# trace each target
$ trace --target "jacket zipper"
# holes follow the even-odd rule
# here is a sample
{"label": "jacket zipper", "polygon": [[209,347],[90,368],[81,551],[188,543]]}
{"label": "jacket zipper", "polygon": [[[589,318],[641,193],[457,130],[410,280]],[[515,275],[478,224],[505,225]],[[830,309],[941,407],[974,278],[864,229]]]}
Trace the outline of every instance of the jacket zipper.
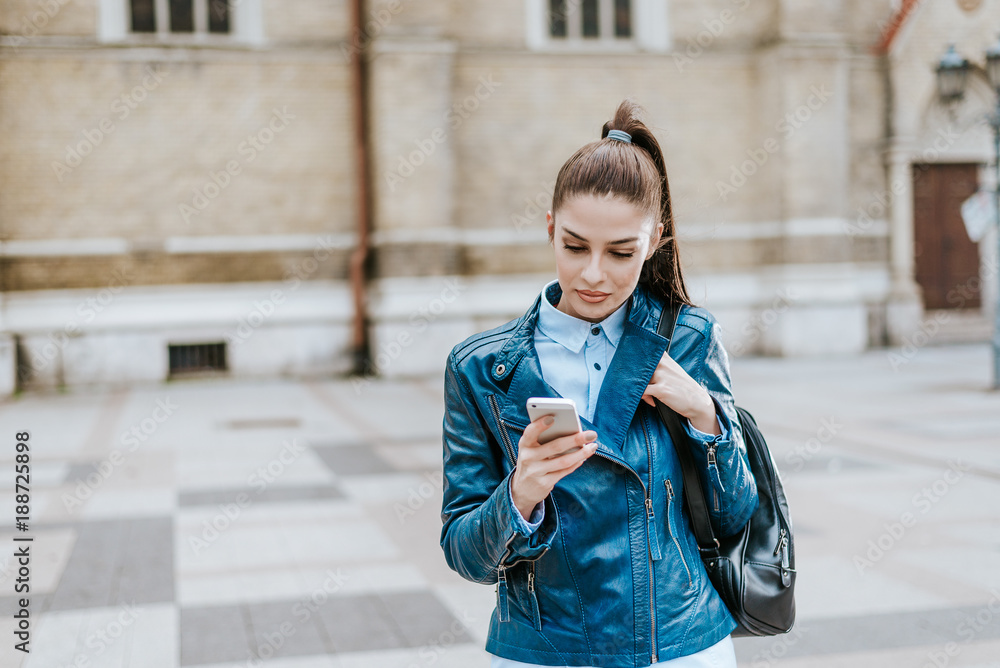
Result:
{"label": "jacket zipper", "polygon": [[[647,538],[649,546],[649,569],[651,636],[651,660],[653,664],[657,663],[657,640],[655,606],[655,594],[653,561],[662,558],[660,550],[654,522],[655,516],[651,497],[651,493],[647,493],[645,500],[647,515]],[[647,427],[645,413],[642,417],[642,425],[647,447],[649,483],[648,489],[652,491],[652,468],[653,468],[651,443]]]}
{"label": "jacket zipper", "polygon": [[535,589],[535,563],[533,560],[530,564],[530,569],[528,575],[528,589],[532,603],[535,631],[541,631],[541,620],[539,607]]}
{"label": "jacket zipper", "polygon": [[[709,468],[715,467],[717,477],[718,473],[716,451],[717,445],[714,441],[707,444],[707,459]],[[713,484],[712,494],[713,498],[713,507],[716,512],[720,511],[718,492]]]}
{"label": "jacket zipper", "polygon": [[[507,432],[505,423],[501,419],[498,405],[494,395],[490,394],[488,398],[494,418],[498,425],[504,445],[513,465],[516,465],[516,458]],[[593,453],[625,468],[633,474],[642,486],[647,510],[647,522],[653,517],[651,497],[646,485],[637,471],[625,462],[598,451]],[[649,565],[650,595],[651,629],[652,633],[652,658],[654,664],[657,660],[656,643],[655,608],[652,559],[650,556]],[[509,612],[507,606],[507,586],[504,578],[503,583],[503,603],[499,621],[509,621]],[[502,560],[498,567],[498,598],[501,598],[499,580],[504,568]],[[643,422],[644,430],[648,442],[648,432],[645,432],[645,422]],[[509,567],[521,561],[521,559],[506,566]],[[531,577],[532,594],[534,598],[533,581]],[[647,536],[651,528],[647,524]],[[540,623],[540,618],[536,618],[536,624]],[[537,599],[532,604],[537,607]],[[690,570],[688,572],[690,583]],[[498,611],[500,605],[498,600]]]}
{"label": "jacket zipper", "polygon": [[498,574],[497,597],[497,606],[499,621],[504,622],[509,621],[508,596],[506,574],[506,568],[502,563],[497,566]]}
{"label": "jacket zipper", "polygon": [[693,583],[691,573],[676,535],[676,532],[672,529],[670,524],[671,508],[674,498],[674,493],[671,481],[665,478],[664,482],[668,498],[668,529],[670,529],[671,537],[678,551],[679,555],[687,573],[690,587]]}
{"label": "jacket zipper", "polygon": [[492,412],[497,423],[505,449],[510,459],[512,467],[516,465],[516,458],[510,438],[505,426],[500,416],[499,407],[496,400],[495,395],[489,393],[488,398]]}

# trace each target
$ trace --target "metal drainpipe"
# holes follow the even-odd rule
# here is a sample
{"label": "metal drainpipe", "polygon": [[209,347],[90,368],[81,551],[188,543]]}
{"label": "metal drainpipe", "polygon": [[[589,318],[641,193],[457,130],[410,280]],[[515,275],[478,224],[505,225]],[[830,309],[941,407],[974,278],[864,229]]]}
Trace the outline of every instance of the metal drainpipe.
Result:
{"label": "metal drainpipe", "polygon": [[363,18],[364,0],[352,0],[351,7],[352,36],[356,41],[351,45],[353,52],[351,59],[352,89],[355,138],[355,172],[357,176],[356,225],[357,243],[349,258],[349,276],[353,293],[354,311],[353,335],[352,340],[353,374],[363,375],[368,365],[369,351],[367,301],[367,273],[370,244],[371,215],[370,198],[371,187],[369,171],[368,113],[367,96],[368,89],[366,56],[367,44],[363,31]]}

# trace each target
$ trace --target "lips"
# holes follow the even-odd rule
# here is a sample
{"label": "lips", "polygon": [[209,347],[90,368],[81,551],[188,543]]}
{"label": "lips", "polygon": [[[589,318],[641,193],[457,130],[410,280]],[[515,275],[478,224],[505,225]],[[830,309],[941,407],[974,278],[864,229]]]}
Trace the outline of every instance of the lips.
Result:
{"label": "lips", "polygon": [[577,294],[585,301],[591,303],[599,303],[608,297],[610,293],[599,292],[583,290],[576,290]]}

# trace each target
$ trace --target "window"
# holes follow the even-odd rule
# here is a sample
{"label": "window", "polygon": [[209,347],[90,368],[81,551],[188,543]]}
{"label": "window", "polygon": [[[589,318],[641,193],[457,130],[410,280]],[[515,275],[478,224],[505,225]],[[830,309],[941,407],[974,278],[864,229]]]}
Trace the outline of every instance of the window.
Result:
{"label": "window", "polygon": [[262,22],[262,0],[98,0],[99,13],[98,34],[101,42],[131,45],[238,47],[257,46],[265,43]]}
{"label": "window", "polygon": [[131,32],[135,33],[228,34],[230,30],[230,11],[229,0],[128,0],[131,17]]}
{"label": "window", "polygon": [[527,46],[536,50],[579,50],[646,51],[669,52],[670,44],[667,16],[667,0],[526,0],[528,20]]}
{"label": "window", "polygon": [[551,38],[560,39],[611,39],[631,37],[631,18],[630,0],[548,0],[548,33]]}

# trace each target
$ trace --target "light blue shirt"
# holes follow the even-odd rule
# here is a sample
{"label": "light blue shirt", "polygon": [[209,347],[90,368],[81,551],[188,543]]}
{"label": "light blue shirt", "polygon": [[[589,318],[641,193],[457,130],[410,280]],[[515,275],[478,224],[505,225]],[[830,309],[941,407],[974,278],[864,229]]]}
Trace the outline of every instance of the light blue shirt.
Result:
{"label": "light blue shirt", "polygon": [[[539,313],[534,336],[534,342],[544,380],[563,397],[574,399],[581,415],[592,422],[602,384],[623,332],[628,300],[599,323],[592,323],[562,312],[549,302],[546,292],[558,279],[543,286]],[[531,535],[540,525],[544,517],[544,502],[538,502],[527,521],[515,510],[514,514],[522,533]],[[694,428],[687,419],[683,423],[690,437],[701,442],[727,439],[726,431],[720,420],[721,438]]]}

